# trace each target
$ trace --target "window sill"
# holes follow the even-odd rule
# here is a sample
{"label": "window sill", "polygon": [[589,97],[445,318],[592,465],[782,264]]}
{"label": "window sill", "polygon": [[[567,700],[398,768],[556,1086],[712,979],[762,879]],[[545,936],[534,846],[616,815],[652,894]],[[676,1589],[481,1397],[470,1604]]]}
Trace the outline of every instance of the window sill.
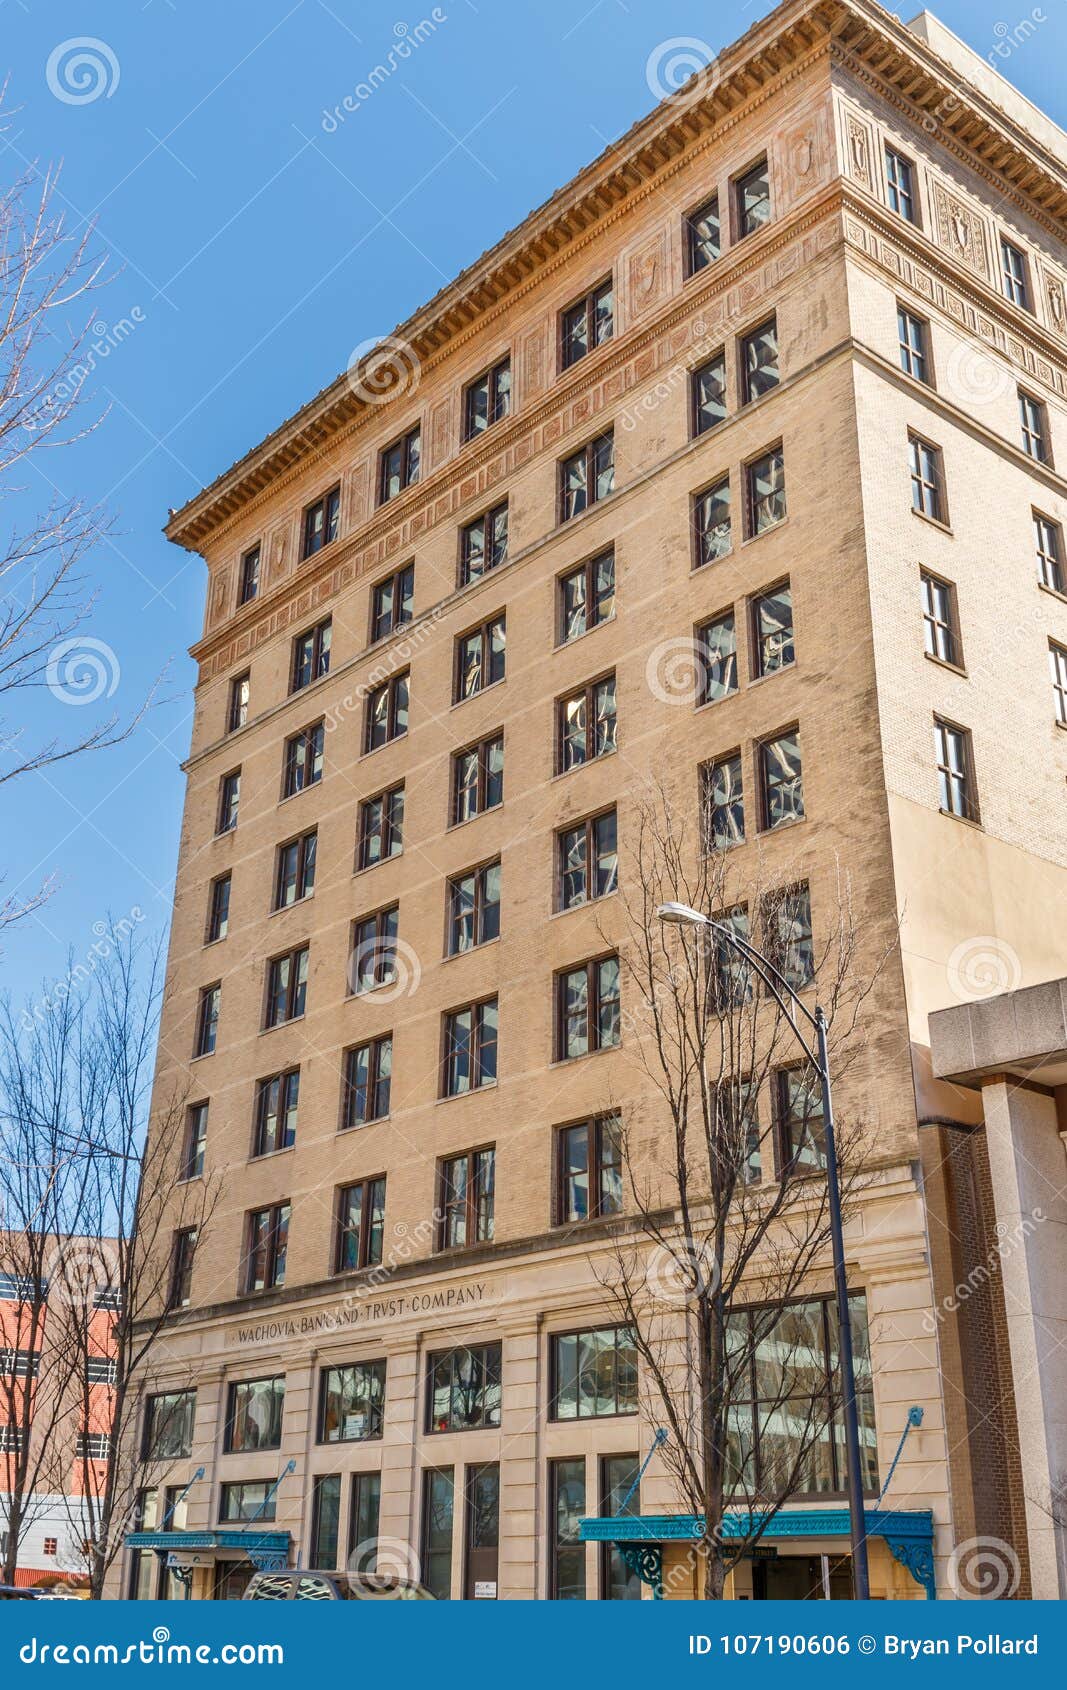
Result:
{"label": "window sill", "polygon": [[961,815],[946,809],[939,805],[938,812],[945,817],[977,831],[984,831],[981,820]]}
{"label": "window sill", "polygon": [[352,875],[353,879],[372,873],[376,869],[380,868],[391,862],[401,859],[403,855],[402,849],[381,857],[375,862],[354,868]]}
{"label": "window sill", "polygon": [[957,664],[947,659],[942,658],[931,652],[924,650],[923,654],[925,659],[938,667],[946,670],[963,678],[968,678],[966,668],[961,664]]}
{"label": "window sill", "polygon": [[453,700],[450,709],[455,710],[472,703],[506,685],[507,678],[506,675],[494,681],[472,693]]}
{"label": "window sill", "polygon": [[548,919],[552,920],[597,908],[607,903],[620,892],[617,886],[611,891],[566,907],[559,906],[553,909]]}
{"label": "window sill", "polygon": [[259,1153],[253,1153],[248,1156],[246,1165],[251,1166],[269,1162],[279,1157],[295,1153],[296,1145],[294,1144],[281,1147],[275,1150]]}
{"label": "window sill", "polygon": [[228,935],[228,934],[222,934],[213,939],[204,939],[202,949],[212,948],[225,942]]}
{"label": "window sill", "polygon": [[1067,592],[1053,587],[1038,579],[1037,583],[1040,591],[1047,594],[1062,603],[1067,603]]}
{"label": "window sill", "polygon": [[563,780],[585,769],[596,765],[617,755],[617,746],[609,752],[605,752],[575,764],[567,769],[557,771],[552,777],[553,781]]}
{"label": "window sill", "polygon": [[281,915],[289,911],[303,907],[313,899],[314,895],[313,891],[301,896],[290,903],[273,907],[269,912],[268,919]]}
{"label": "window sill", "polygon": [[493,805],[459,821],[451,821],[448,825],[446,832],[454,831],[470,825],[488,816],[493,815],[504,809],[506,801],[502,800],[499,804]]}
{"label": "window sill", "polygon": [[754,533],[744,535],[741,541],[741,549],[765,538],[771,534],[777,533],[786,527],[789,521],[789,513],[783,518]]}
{"label": "window sill", "polygon": [[323,776],[317,780],[309,783],[289,793],[283,793],[279,798],[277,808],[290,803],[313,790],[323,783]]}
{"label": "window sill", "polygon": [[391,746],[404,741],[408,736],[408,729],[404,732],[397,734],[388,739],[381,744],[364,749],[360,754],[361,760],[386,750]]}
{"label": "window sill", "polygon": [[261,1028],[258,1036],[265,1036],[280,1031],[285,1028],[298,1025],[306,1019],[306,1010],[303,1014],[285,1019]]}
{"label": "window sill", "polygon": [[194,1052],[190,1059],[191,1063],[207,1060],[215,1054],[214,1050],[210,1051]]}
{"label": "window sill", "polygon": [[914,517],[938,531],[950,537],[954,537],[954,533],[950,524],[943,520],[932,516],[916,508],[913,504],[910,508]]}
{"label": "window sill", "polygon": [[437,1105],[452,1103],[457,1101],[476,1097],[485,1092],[494,1092],[497,1088],[499,1082],[495,1079],[486,1082],[476,1087],[463,1091],[441,1095],[434,1100]]}
{"label": "window sill", "polygon": [[622,1049],[621,1040],[619,1044],[601,1047],[570,1057],[554,1057],[549,1065],[549,1069],[568,1069],[574,1064],[591,1058],[606,1057],[617,1053]]}
{"label": "window sill", "polygon": [[762,825],[757,829],[758,836],[764,838],[771,837],[803,824],[809,819],[806,814],[780,823],[774,826]]}
{"label": "window sill", "polygon": [[390,1114],[386,1114],[363,1121],[356,1122],[349,1125],[342,1124],[337,1129],[337,1135],[341,1137],[351,1133],[358,1133],[366,1129],[390,1121]]}
{"label": "window sill", "polygon": [[480,942],[466,949],[453,952],[446,952],[441,959],[443,964],[446,964],[490,950],[501,942],[502,935],[498,934],[494,938]]}
{"label": "window sill", "polygon": [[558,638],[554,650],[561,651],[570,649],[600,630],[613,624],[617,618],[614,610],[611,615],[585,629],[582,633],[574,635],[568,638]]}

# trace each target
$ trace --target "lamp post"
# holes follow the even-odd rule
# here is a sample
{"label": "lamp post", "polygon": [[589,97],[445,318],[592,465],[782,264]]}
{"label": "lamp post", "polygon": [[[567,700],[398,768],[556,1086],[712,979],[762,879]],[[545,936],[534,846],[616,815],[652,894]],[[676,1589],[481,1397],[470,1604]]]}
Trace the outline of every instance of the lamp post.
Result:
{"label": "lamp post", "polygon": [[[765,956],[727,926],[682,903],[668,902],[658,907],[657,916],[667,925],[706,927],[745,959],[759,976],[785,1016],[821,1084],[831,1246],[838,1318],[854,1592],[857,1600],[867,1600],[870,1594],[853,1350],[843,1238],[839,1177],[833,1116],[825,1014],[820,1006],[810,1013],[795,990]],[[798,1023],[798,1012],[811,1030],[807,1035]]]}

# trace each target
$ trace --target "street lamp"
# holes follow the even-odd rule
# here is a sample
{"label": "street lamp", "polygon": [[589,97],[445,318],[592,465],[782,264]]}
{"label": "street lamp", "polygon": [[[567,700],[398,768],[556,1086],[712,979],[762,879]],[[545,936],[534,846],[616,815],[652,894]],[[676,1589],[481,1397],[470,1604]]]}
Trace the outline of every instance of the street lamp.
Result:
{"label": "street lamp", "polygon": [[[819,1005],[812,1015],[791,985],[761,952],[740,937],[733,929],[684,904],[670,901],[657,907],[658,918],[667,925],[706,927],[746,959],[778,1004],[821,1083],[831,1244],[838,1319],[846,1450],[851,1543],[855,1597],[865,1601],[870,1595],[853,1351],[843,1239],[839,1179],[832,1105],[825,1013]],[[814,1048],[797,1019],[798,1012],[814,1033]]]}

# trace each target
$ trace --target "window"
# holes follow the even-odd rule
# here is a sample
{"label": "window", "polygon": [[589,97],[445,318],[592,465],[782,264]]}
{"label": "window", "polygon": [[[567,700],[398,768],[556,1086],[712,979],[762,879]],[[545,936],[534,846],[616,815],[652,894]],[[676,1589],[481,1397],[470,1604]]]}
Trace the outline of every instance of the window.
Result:
{"label": "window", "polygon": [[269,961],[267,967],[267,997],[265,1027],[271,1028],[300,1017],[305,1013],[309,954],[309,947],[304,945]]}
{"label": "window", "polygon": [[460,702],[473,696],[505,678],[506,637],[506,622],[504,613],[500,613],[479,627],[457,638],[455,646],[454,702]]}
{"label": "window", "polygon": [[1029,311],[1030,307],[1026,257],[1022,250],[1001,234],[1000,242],[1002,290],[1006,298],[1017,306]]}
{"label": "window", "polygon": [[464,391],[464,415],[463,436],[465,441],[472,439],[509,414],[511,409],[511,370],[510,357],[506,357],[469,385]]}
{"label": "window", "polygon": [[1050,672],[1054,698],[1055,716],[1058,723],[1067,727],[1067,649],[1050,639],[1049,644],[1049,654]]}
{"label": "window", "polygon": [[613,954],[581,964],[556,976],[557,1004],[557,1060],[570,1060],[598,1050],[618,1047],[621,1035],[620,971],[618,955]]}
{"label": "window", "polygon": [[1062,530],[1059,524],[1034,511],[1033,519],[1039,582],[1051,590],[1062,594],[1065,590]]}
{"label": "window", "polygon": [[948,521],[944,493],[944,482],[941,449],[916,436],[909,434],[909,445],[912,494],[912,507],[915,512],[937,522],[944,523]]}
{"label": "window", "polygon": [[216,1050],[217,1032],[221,999],[221,984],[216,983],[201,989],[199,997],[193,1057],[201,1057],[212,1053]]}
{"label": "window", "polygon": [[[640,1463],[637,1453],[600,1458],[601,1514],[607,1518],[640,1514]],[[606,1600],[640,1600],[642,1595],[641,1579],[627,1564],[618,1545],[603,1543],[600,1550],[600,1596]]]}
{"label": "window", "polygon": [[557,832],[558,867],[557,908],[569,910],[614,893],[618,883],[617,812],[614,808]]}
{"label": "window", "polygon": [[445,1096],[463,1095],[472,1090],[495,1084],[497,1075],[498,1017],[498,1000],[494,998],[447,1013],[444,1024],[444,1063],[443,1084]]}
{"label": "window", "polygon": [[464,823],[503,802],[504,739],[503,732],[453,755],[452,804],[452,825]]}
{"label": "window", "polygon": [[303,532],[303,558],[307,559],[335,540],[339,532],[340,518],[340,487],[335,487],[307,508],[304,515]]}
{"label": "window", "polygon": [[342,1105],[342,1129],[355,1128],[389,1115],[392,1056],[392,1035],[385,1034],[345,1051],[345,1060]]}
{"label": "window", "polygon": [[747,520],[749,538],[758,535],[785,519],[787,513],[784,472],[784,456],[781,447],[776,447],[746,466]]}
{"label": "window", "polygon": [[258,544],[243,555],[240,563],[238,593],[238,606],[244,605],[257,597],[259,589],[261,550]]}
{"label": "window", "polygon": [[623,1325],[551,1336],[551,1396],[550,1417],[554,1420],[571,1420],[638,1413],[637,1351],[630,1330]]}
{"label": "window", "polygon": [[918,223],[917,208],[914,193],[912,162],[887,145],[885,151],[886,182],[888,203],[891,209],[909,223]]}
{"label": "window", "polygon": [[[735,1474],[728,1488],[749,1496],[774,1495],[787,1486],[793,1495],[843,1494],[846,1487],[845,1449],[836,1305],[830,1298],[786,1305],[769,1305],[731,1313],[727,1346],[736,1358],[739,1374],[737,1396],[747,1399],[736,1407],[730,1441],[730,1460]],[[860,1292],[849,1297],[859,1419],[863,1490],[870,1494],[878,1491],[876,1436],[865,1296]]]}
{"label": "window", "polygon": [[42,1548],[44,1555],[50,1557],[56,1556],[58,1552],[58,1538],[54,1536],[44,1536]]}
{"label": "window", "polygon": [[761,790],[762,827],[769,830],[803,819],[805,814],[803,794],[801,759],[798,730],[793,729],[762,742],[758,750]]}
{"label": "window", "polygon": [[187,1111],[185,1141],[179,1179],[186,1180],[199,1177],[203,1174],[205,1157],[209,1110],[209,1104],[205,1101],[191,1105]]}
{"label": "window", "polygon": [[498,860],[450,880],[448,892],[448,955],[455,955],[496,939],[500,932],[501,864]]}
{"label": "window", "polygon": [[272,1479],[225,1482],[221,1485],[219,1523],[237,1523],[254,1521],[258,1524],[274,1522],[276,1515],[276,1495],[277,1481]]}
{"label": "window", "polygon": [[300,1069],[296,1068],[257,1081],[254,1112],[253,1156],[262,1156],[293,1147],[295,1143],[298,1120]]}
{"label": "window", "polygon": [[461,528],[459,586],[463,587],[506,561],[508,544],[508,506],[506,502]]}
{"label": "window", "polygon": [[318,782],[323,778],[325,724],[321,721],[286,739],[284,752],[282,796],[288,798]]}
{"label": "window", "polygon": [[350,1497],[348,1563],[349,1570],[359,1573],[374,1573],[377,1569],[380,1508],[381,1474],[375,1472],[352,1474]]}
{"label": "window", "polygon": [[328,673],[329,669],[332,634],[332,618],[328,617],[314,627],[295,637],[292,646],[290,693],[298,692]]}
{"label": "window", "polygon": [[454,1468],[448,1468],[424,1471],[420,1564],[422,1581],[436,1600],[448,1600],[451,1595],[452,1547],[454,1512]]}
{"label": "window", "polygon": [[610,278],[563,312],[561,318],[561,362],[563,370],[571,367],[591,350],[613,338],[613,289]]}
{"label": "window", "polygon": [[721,700],[738,690],[735,616],[731,610],[711,620],[696,629],[696,653],[698,677],[697,703],[703,705]]}
{"label": "window", "polygon": [[248,1227],[248,1248],[246,1256],[243,1289],[247,1292],[256,1292],[284,1285],[290,1213],[290,1203],[283,1202],[264,1209],[250,1212]]}
{"label": "window", "polygon": [[409,671],[402,671],[368,693],[367,698],[364,745],[365,751],[369,752],[407,733],[409,712]]}
{"label": "window", "polygon": [[725,849],[745,842],[742,761],[738,751],[703,765],[701,773],[702,796],[703,840],[705,851]]}
{"label": "window", "polygon": [[227,873],[213,880],[210,887],[206,942],[211,944],[227,936],[231,890],[231,875]]}
{"label": "window", "polygon": [[897,309],[897,319],[900,365],[903,372],[929,385],[931,380],[929,350],[929,325],[926,320],[912,313],[899,303]]}
{"label": "window", "polygon": [[687,276],[695,275],[718,259],[721,253],[721,233],[718,196],[713,196],[684,217],[684,229]]}
{"label": "window", "polygon": [[755,401],[778,385],[780,380],[778,340],[776,318],[773,317],[742,338],[740,350],[742,402],[746,404]]}
{"label": "window", "polygon": [[491,1241],[494,1234],[495,1148],[488,1147],[445,1160],[440,1165],[438,1205],[441,1218],[438,1231],[437,1248],[443,1250]]}
{"label": "window", "polygon": [[743,1079],[727,1080],[717,1086],[715,1103],[718,1126],[727,1154],[733,1158],[744,1186],[759,1184],[762,1179],[761,1133],[757,1110],[757,1091],[751,1080]]}
{"label": "window", "polygon": [[610,495],[614,490],[614,438],[611,430],[590,442],[580,450],[563,461],[560,466],[561,521],[565,522],[577,516],[589,506]]}
{"label": "window", "polygon": [[[10,1424],[0,1425],[0,1454],[20,1455],[25,1447],[23,1428]],[[0,1536],[0,1549],[6,1555],[8,1541],[7,1534],[3,1532]]]}
{"label": "window", "polygon": [[621,1210],[623,1191],[621,1120],[617,1114],[609,1114],[559,1129],[557,1136],[557,1224],[571,1224],[618,1214]]}
{"label": "window", "polygon": [[697,437],[710,430],[726,419],[727,414],[726,395],[726,364],[724,351],[720,350],[709,360],[691,372],[692,434]]}
{"label": "window", "polygon": [[779,1158],[782,1169],[792,1173],[811,1173],[824,1171],[826,1166],[825,1127],[820,1080],[814,1072],[800,1067],[780,1071],[775,1075],[777,1117],[779,1136]]}
{"label": "window", "polygon": [[586,1552],[580,1536],[580,1523],[586,1512],[585,1459],[580,1457],[549,1460],[550,1552],[549,1579],[549,1598],[556,1600],[584,1600],[586,1596]]}
{"label": "window", "polygon": [[724,478],[695,498],[693,506],[693,521],[696,557],[695,566],[700,567],[726,556],[731,548],[730,488],[728,478]]}
{"label": "window", "polygon": [[382,1262],[386,1179],[384,1175],[344,1187],[339,1192],[336,1248],[334,1271],[338,1273],[361,1269]]}
{"label": "window", "polygon": [[970,731],[935,717],[935,754],[938,773],[940,807],[942,812],[975,822],[980,820],[973,766],[973,753]]}
{"label": "window", "polygon": [[370,639],[372,644],[391,634],[398,628],[412,621],[414,596],[414,564],[411,563],[373,586],[371,597],[371,616]]}
{"label": "window", "polygon": [[501,1414],[501,1345],[497,1343],[471,1348],[461,1347],[429,1356],[429,1385],[427,1423],[427,1432],[440,1432],[499,1427]]}
{"label": "window", "polygon": [[729,934],[742,943],[750,943],[750,926],[747,906],[740,904],[717,913],[715,918],[722,932],[708,932],[707,937],[707,962],[712,1009],[720,1016],[753,1001],[755,984],[752,969],[746,956],[725,935]]}
{"label": "window", "polygon": [[175,1234],[172,1251],[170,1287],[168,1301],[168,1308],[181,1308],[189,1305],[191,1298],[191,1278],[197,1238],[197,1227],[181,1229]]}
{"label": "window", "polygon": [[417,426],[381,453],[379,479],[379,503],[385,503],[419,480],[421,439],[420,428]]}
{"label": "window", "polygon": [[196,1399],[195,1389],[150,1395],[146,1400],[141,1458],[146,1461],[185,1459],[192,1454]]}
{"label": "window", "polygon": [[117,1379],[117,1360],[113,1356],[90,1354],[86,1359],[86,1382],[90,1385],[96,1384],[113,1385]]}
{"label": "window", "polygon": [[232,679],[230,685],[227,719],[227,731],[231,733],[244,726],[248,718],[250,695],[250,675],[246,672]]}
{"label": "window", "polygon": [[1050,460],[1048,441],[1048,425],[1046,408],[1042,402],[1019,389],[1018,398],[1022,442],[1025,453],[1036,461],[1047,464]]}
{"label": "window", "polygon": [[95,1432],[83,1429],[78,1432],[76,1442],[75,1459],[79,1461],[108,1461],[111,1444],[109,1435],[105,1432]]}
{"label": "window", "polygon": [[400,784],[361,803],[357,860],[359,869],[363,870],[402,853],[405,794],[405,786]]}
{"label": "window", "polygon": [[615,607],[615,561],[613,549],[588,560],[559,578],[559,642],[565,643],[583,635],[591,629],[613,618]]}
{"label": "window", "polygon": [[[341,1476],[336,1474],[314,1477],[312,1492],[311,1565],[316,1568],[329,1570],[337,1568],[341,1489]],[[311,1581],[301,1580],[302,1586]]]}
{"label": "window", "polygon": [[758,593],[750,602],[750,620],[752,643],[752,676],[757,677],[771,675],[792,664],[795,660],[792,596],[789,580]]}
{"label": "window", "polygon": [[236,828],[238,817],[240,786],[240,769],[221,776],[220,784],[216,833],[223,834]]}
{"label": "window", "polygon": [[795,991],[802,991],[813,982],[815,975],[815,961],[813,945],[810,892],[806,882],[768,894],[763,900],[761,914],[764,948],[771,962]]}
{"label": "window", "polygon": [[924,638],[924,650],[928,656],[958,667],[963,666],[959,636],[955,586],[923,569],[920,573],[921,583]]}
{"label": "window", "polygon": [[601,756],[609,755],[616,750],[617,738],[616,689],[615,675],[611,674],[559,700],[557,707],[558,732],[557,737],[557,772],[563,773]]}
{"label": "window", "polygon": [[734,183],[735,224],[739,240],[751,235],[769,221],[771,213],[769,172],[766,158],[762,159]]}
{"label": "window", "polygon": [[382,1359],[323,1369],[321,1376],[318,1442],[325,1443],[360,1441],[381,1436],[386,1384],[386,1361]]}
{"label": "window", "polygon": [[278,847],[277,855],[273,906],[276,910],[286,908],[311,895],[314,890],[317,849],[317,830],[313,829],[301,836]]}
{"label": "window", "polygon": [[350,994],[357,995],[394,982],[397,974],[397,948],[399,905],[393,904],[353,923],[348,977]]}
{"label": "window", "polygon": [[246,1453],[279,1448],[281,1441],[285,1388],[284,1374],[266,1378],[231,1383],[229,1387],[227,1416],[224,1448],[227,1453]]}
{"label": "window", "polygon": [[0,1377],[20,1377],[35,1379],[39,1376],[40,1352],[4,1346],[0,1348]]}

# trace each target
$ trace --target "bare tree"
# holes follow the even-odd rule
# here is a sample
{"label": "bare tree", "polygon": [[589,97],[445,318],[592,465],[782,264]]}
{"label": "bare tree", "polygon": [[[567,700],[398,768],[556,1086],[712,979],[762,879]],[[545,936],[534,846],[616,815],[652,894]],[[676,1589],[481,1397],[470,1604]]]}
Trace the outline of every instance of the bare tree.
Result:
{"label": "bare tree", "polygon": [[[815,1473],[830,1460],[833,1415],[840,1412],[840,1381],[824,1361],[827,1317],[831,1356],[837,1320],[809,1300],[828,1283],[830,1226],[823,1158],[821,1094],[791,1025],[740,954],[705,929],[664,927],[655,911],[673,899],[717,920],[758,946],[792,985],[818,998],[828,1016],[835,1084],[846,1076],[864,1047],[862,1012],[886,954],[860,959],[848,888],[839,878],[830,910],[820,896],[818,934],[813,939],[808,887],[769,876],[752,847],[743,874],[730,851],[706,847],[701,827],[688,824],[662,788],[637,801],[632,856],[621,875],[628,933],[619,955],[635,1036],[622,1041],[647,1076],[658,1105],[620,1131],[619,1158],[636,1226],[619,1235],[601,1279],[623,1323],[632,1330],[650,1415],[669,1432],[661,1453],[684,1509],[703,1522],[695,1554],[705,1598],[722,1598],[727,1573],[752,1552],[789,1496],[827,1486]],[[843,1201],[847,1205],[864,1178],[862,1123],[841,1111],[836,1131]]]}
{"label": "bare tree", "polygon": [[[93,226],[69,233],[57,196],[58,172],[31,165],[0,195],[0,498],[7,506],[0,541],[0,697],[56,684],[75,698],[93,679],[101,660],[99,644],[79,650],[72,636],[92,610],[92,598],[78,569],[87,552],[108,530],[101,508],[56,492],[43,507],[30,512],[25,487],[31,469],[44,486],[56,486],[49,454],[73,445],[103,419],[88,410],[86,385],[93,360],[86,354],[96,293],[104,281],[105,258],[99,254]],[[111,746],[129,735],[142,711],[122,726],[116,713],[77,738],[26,744],[24,728],[0,726],[0,785],[86,751]],[[25,898],[0,897],[0,929],[37,906],[50,892],[49,882]],[[0,109],[0,135],[10,126],[11,117]]]}
{"label": "bare tree", "polygon": [[78,1107],[60,1132],[61,1148],[77,1171],[78,1229],[52,1248],[47,1326],[53,1331],[66,1415],[64,1494],[71,1532],[83,1548],[91,1598],[100,1599],[108,1572],[135,1516],[140,1489],[161,1470],[141,1445],[141,1409],[163,1351],[165,1322],[172,1304],[173,1236],[186,1230],[202,1241],[218,1198],[218,1185],[185,1167],[186,1095],[176,1088],[157,1096],[148,1132],[163,975],[161,947],[127,937],[120,939],[80,995],[66,1000],[59,1032],[49,1025],[29,1039],[25,1019],[7,1026],[8,1074],[23,1075],[42,1036],[58,1046],[56,1064],[66,1070]]}

